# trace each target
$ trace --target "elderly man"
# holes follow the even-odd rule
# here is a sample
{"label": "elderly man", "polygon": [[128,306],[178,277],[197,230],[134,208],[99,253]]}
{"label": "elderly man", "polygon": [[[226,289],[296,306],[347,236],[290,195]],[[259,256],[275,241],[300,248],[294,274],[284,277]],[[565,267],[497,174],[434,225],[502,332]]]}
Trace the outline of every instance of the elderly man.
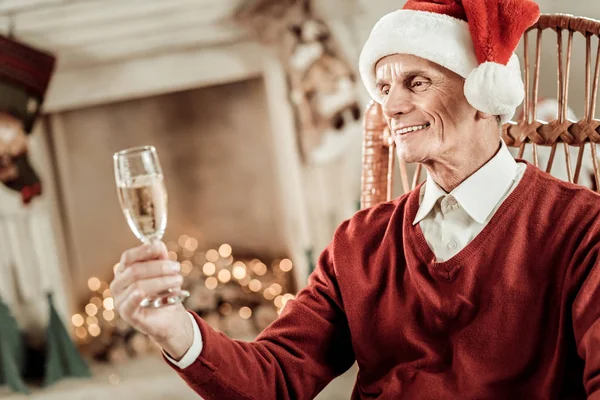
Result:
{"label": "elderly man", "polygon": [[427,183],[397,199],[360,212],[339,227],[330,245],[325,249],[307,287],[253,343],[236,342],[212,330],[204,321],[177,305],[155,310],[138,307],[143,297],[180,284],[177,265],[168,262],[164,245],[145,246],[124,252],[112,288],[121,315],[160,344],[177,371],[194,390],[207,399],[311,399],[330,381],[357,362],[360,370],[352,399],[568,399],[600,398],[600,198],[591,191],[555,179],[527,163],[514,161],[499,136],[499,124],[510,119],[524,96],[519,64],[513,53],[522,34],[540,15],[536,4],[528,0],[411,0],[400,10],[381,18],[371,33],[360,59],[361,76],[374,99],[381,103],[402,160],[422,163],[428,171]]}

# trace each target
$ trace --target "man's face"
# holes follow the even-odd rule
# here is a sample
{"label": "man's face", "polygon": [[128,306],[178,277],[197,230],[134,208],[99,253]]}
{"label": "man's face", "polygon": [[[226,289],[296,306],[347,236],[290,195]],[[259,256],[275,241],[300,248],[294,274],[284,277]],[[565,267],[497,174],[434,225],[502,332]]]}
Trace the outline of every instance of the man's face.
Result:
{"label": "man's face", "polygon": [[467,101],[464,95],[464,79],[455,73],[441,66],[418,57],[404,54],[394,54],[381,59],[376,65],[376,73],[377,87],[383,98],[382,108],[397,148],[398,156],[406,162],[418,162],[422,163],[441,162],[448,159],[471,135],[476,134],[474,124],[478,113]]}

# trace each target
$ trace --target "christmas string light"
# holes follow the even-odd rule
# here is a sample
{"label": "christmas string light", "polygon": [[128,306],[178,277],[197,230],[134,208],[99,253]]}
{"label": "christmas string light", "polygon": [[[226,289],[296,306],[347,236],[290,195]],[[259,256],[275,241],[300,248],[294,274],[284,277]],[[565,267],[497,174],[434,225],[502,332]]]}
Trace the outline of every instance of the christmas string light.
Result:
{"label": "christmas string light", "polygon": [[[182,235],[175,241],[166,242],[169,260],[181,262],[181,273],[185,278],[183,286],[194,293],[194,289],[217,294],[220,298],[228,293],[237,293],[231,301],[215,304],[207,311],[223,318],[236,319],[240,322],[258,318],[262,327],[279,314],[294,296],[286,290],[291,281],[287,275],[293,268],[293,262],[287,258],[273,260],[268,264],[258,259],[236,259],[231,245],[224,243],[217,247],[203,251],[199,250],[199,240],[188,235]],[[113,336],[114,332],[134,331],[120,319],[114,309],[114,301],[108,283],[96,277],[90,277],[87,282],[90,297],[82,312],[73,315],[71,321],[76,340],[81,345],[93,345],[97,339],[105,345],[114,342]],[[154,346],[144,335],[134,335],[129,344],[136,354],[151,351]],[[271,309],[275,317],[265,317],[268,313],[257,313],[256,307],[266,307]],[[127,352],[115,350],[113,360],[128,358]],[[196,302],[202,307],[209,299],[200,297]],[[214,323],[219,322],[207,314],[207,319]],[[112,268],[115,273],[120,263],[115,263]],[[226,326],[241,326],[237,322]],[[113,377],[113,382],[119,383],[118,377]]]}

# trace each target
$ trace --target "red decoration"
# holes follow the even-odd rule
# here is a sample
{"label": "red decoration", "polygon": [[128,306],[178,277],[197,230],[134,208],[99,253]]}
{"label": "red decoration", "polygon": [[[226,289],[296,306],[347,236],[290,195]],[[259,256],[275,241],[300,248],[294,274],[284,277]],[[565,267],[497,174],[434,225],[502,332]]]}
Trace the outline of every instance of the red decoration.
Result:
{"label": "red decoration", "polygon": [[408,0],[403,8],[408,10],[423,11],[446,15],[469,22],[468,23],[478,62],[482,64],[487,61],[506,65],[518,44],[524,31],[537,21],[540,13],[538,4],[530,0],[431,0],[427,1],[419,0]]}

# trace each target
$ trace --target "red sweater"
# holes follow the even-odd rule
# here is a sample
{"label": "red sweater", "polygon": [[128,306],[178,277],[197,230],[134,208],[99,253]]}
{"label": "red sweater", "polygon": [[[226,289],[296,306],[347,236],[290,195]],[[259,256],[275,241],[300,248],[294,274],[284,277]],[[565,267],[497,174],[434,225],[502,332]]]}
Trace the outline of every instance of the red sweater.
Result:
{"label": "red sweater", "polygon": [[561,182],[529,165],[519,185],[503,203],[484,230],[456,256],[445,262],[437,262],[418,225],[411,225],[419,206],[419,188],[397,199],[360,212],[339,227],[331,243],[323,253],[307,287],[287,305],[279,318],[252,343],[237,342],[215,332],[197,316],[205,346],[199,358],[189,367],[178,372],[194,390],[206,399],[311,399],[331,381],[357,361],[360,373],[351,399],[573,399],[600,398],[600,196],[584,188]]}

